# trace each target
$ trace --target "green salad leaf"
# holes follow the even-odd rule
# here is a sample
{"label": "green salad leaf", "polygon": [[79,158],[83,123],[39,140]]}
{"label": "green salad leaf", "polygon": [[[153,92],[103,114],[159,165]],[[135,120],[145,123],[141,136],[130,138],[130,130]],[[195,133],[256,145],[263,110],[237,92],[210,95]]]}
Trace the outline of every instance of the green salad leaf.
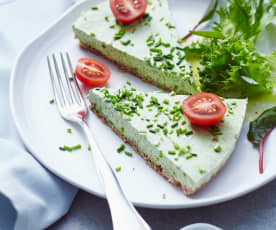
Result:
{"label": "green salad leaf", "polygon": [[248,139],[257,147],[259,146],[262,140],[269,131],[276,126],[276,106],[274,107],[273,107],[264,111],[258,118],[250,123],[250,127],[248,133]]}
{"label": "green salad leaf", "polygon": [[259,165],[259,169],[260,173],[263,173],[263,162],[264,148],[265,142],[271,131],[275,128],[276,124],[276,106],[266,110],[255,120],[250,123],[249,131],[248,132],[248,139],[257,147],[259,147],[260,154]]}
{"label": "green salad leaf", "polygon": [[211,38],[225,39],[225,37],[222,33],[215,31],[191,31],[191,34],[204,37]]}
{"label": "green salad leaf", "polygon": [[269,46],[274,48],[275,42],[275,37],[270,35],[272,30],[270,25],[276,18],[276,7],[275,0],[270,1],[266,3],[262,0],[227,0],[226,5],[220,7],[217,13],[219,17],[219,21],[213,26],[211,31],[198,31],[198,35],[206,37],[201,41],[194,42],[185,48],[186,55],[196,54],[200,56],[200,62],[201,66],[198,70],[200,79],[201,90],[215,93],[225,97],[244,97],[253,96],[266,93],[271,93],[276,84],[275,81],[276,52],[266,55],[262,54],[257,51],[256,46],[260,34],[266,30],[270,29],[264,36],[271,41]]}
{"label": "green salad leaf", "polygon": [[216,10],[218,4],[218,0],[210,0],[210,2],[206,11],[203,16],[200,20],[193,28],[190,32],[181,39],[183,41],[187,40],[196,30],[202,23],[207,21],[211,19],[213,16]]}

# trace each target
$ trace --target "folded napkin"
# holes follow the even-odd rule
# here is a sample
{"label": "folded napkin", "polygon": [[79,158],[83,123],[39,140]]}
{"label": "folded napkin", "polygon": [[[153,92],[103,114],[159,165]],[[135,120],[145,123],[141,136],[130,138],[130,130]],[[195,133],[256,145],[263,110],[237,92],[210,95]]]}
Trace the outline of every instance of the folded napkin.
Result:
{"label": "folded napkin", "polygon": [[0,229],[7,230],[13,229],[18,230],[37,230],[46,228],[66,213],[78,189],[64,182],[52,174],[42,166],[27,152],[13,143],[4,139],[0,139],[0,147],[1,151],[0,156],[0,209],[1,213],[0,218]]}

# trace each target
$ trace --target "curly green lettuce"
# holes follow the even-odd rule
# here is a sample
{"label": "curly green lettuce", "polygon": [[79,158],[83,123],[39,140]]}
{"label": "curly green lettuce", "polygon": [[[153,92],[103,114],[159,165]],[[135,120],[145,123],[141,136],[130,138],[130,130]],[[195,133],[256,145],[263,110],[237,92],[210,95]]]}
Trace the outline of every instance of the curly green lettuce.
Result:
{"label": "curly green lettuce", "polygon": [[276,52],[266,56],[261,54],[256,51],[255,45],[259,35],[266,27],[270,23],[276,20],[276,7],[275,0],[271,1],[267,4],[264,4],[263,0],[228,0],[225,7],[221,7],[217,12],[220,20],[212,27],[212,31],[203,33],[197,32],[200,36],[206,37],[202,41],[198,41],[185,48],[186,55],[196,54],[201,57],[200,63],[202,67],[198,69],[200,80],[200,87],[202,91],[213,92],[222,96],[229,97],[244,97],[253,96],[261,94],[271,93],[275,84],[275,80]]}

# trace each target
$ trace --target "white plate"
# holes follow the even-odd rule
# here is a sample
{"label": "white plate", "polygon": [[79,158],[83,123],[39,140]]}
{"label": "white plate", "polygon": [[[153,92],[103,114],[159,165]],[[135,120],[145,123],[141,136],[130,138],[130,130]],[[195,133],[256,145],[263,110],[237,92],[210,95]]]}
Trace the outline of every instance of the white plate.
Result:
{"label": "white plate", "polygon": [[[105,196],[98,181],[91,154],[87,149],[87,141],[78,127],[72,127],[73,133],[69,135],[66,131],[71,125],[61,119],[57,112],[56,106],[49,104],[49,100],[53,98],[46,62],[46,56],[55,52],[64,51],[69,51],[74,63],[81,57],[97,58],[111,68],[112,76],[108,84],[111,88],[122,86],[128,79],[136,88],[149,91],[157,89],[128,74],[121,72],[111,63],[80,49],[71,29],[72,24],[82,11],[99,2],[86,1],[78,4],[69,10],[50,27],[26,47],[18,57],[12,73],[10,88],[10,101],[13,117],[20,134],[27,147],[40,162],[57,175],[71,183],[89,192],[101,196]],[[117,174],[122,185],[129,198],[138,206],[156,208],[184,208],[208,205],[229,200],[247,193],[261,186],[275,178],[276,174],[276,167],[271,163],[266,162],[276,162],[276,156],[273,152],[276,146],[271,140],[276,137],[276,131],[271,134],[266,145],[265,162],[265,171],[263,175],[258,174],[258,153],[246,139],[247,124],[244,128],[236,150],[224,168],[213,181],[193,197],[185,197],[180,189],[170,184],[144,163],[142,159],[136,154],[131,158],[117,153],[116,148],[123,142],[91,112],[88,120],[93,132],[97,134],[96,140],[110,163],[114,168],[122,165],[122,171]],[[189,30],[188,24],[182,23],[188,21],[192,25],[196,22],[207,6],[206,1],[186,1],[170,1],[170,6],[177,20],[178,29],[184,33]],[[58,151],[58,147],[64,145],[73,145],[80,144],[84,147],[82,149],[71,153]],[[163,199],[163,194],[166,194],[166,199]],[[134,151],[128,147],[128,151]]]}

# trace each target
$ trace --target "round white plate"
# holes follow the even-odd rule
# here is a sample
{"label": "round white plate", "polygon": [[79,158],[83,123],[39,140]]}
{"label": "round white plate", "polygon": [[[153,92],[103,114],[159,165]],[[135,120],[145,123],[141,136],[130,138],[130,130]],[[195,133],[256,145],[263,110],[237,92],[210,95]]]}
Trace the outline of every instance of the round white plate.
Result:
{"label": "round white plate", "polygon": [[[10,88],[10,101],[13,117],[19,132],[26,146],[35,157],[50,170],[67,181],[89,192],[101,196],[105,196],[97,177],[91,154],[87,149],[88,144],[80,129],[62,120],[58,114],[55,104],[48,103],[53,97],[46,61],[46,56],[61,51],[68,51],[75,65],[78,58],[83,57],[97,58],[111,68],[112,76],[107,87],[114,88],[122,86],[129,80],[133,86],[141,90],[151,91],[157,89],[144,83],[137,78],[126,73],[121,72],[111,63],[79,48],[78,41],[74,37],[71,27],[74,21],[82,11],[88,9],[100,1],[86,1],[74,6],[70,9],[50,27],[26,47],[18,57],[12,73]],[[96,140],[105,156],[114,168],[121,165],[122,171],[117,174],[124,190],[130,199],[138,206],[156,208],[184,208],[208,205],[232,199],[247,193],[261,186],[275,178],[276,174],[276,167],[271,162],[276,162],[276,156],[273,152],[276,146],[271,140],[276,137],[276,131],[271,134],[266,145],[265,162],[265,172],[261,176],[258,172],[258,153],[247,140],[247,126],[246,123],[238,144],[236,150],[224,168],[214,180],[194,196],[186,197],[180,189],[170,184],[144,163],[140,156],[136,155],[130,157],[117,153],[116,149],[123,142],[93,114],[91,113],[88,120],[92,131],[97,135]],[[208,1],[186,1],[170,1],[170,6],[176,20],[177,28],[183,34],[189,30],[189,25],[194,25],[202,14],[207,6]],[[81,144],[83,149],[71,153],[59,151],[59,146]],[[67,128],[72,128],[72,134],[67,133]],[[128,151],[135,152],[128,145]],[[167,198],[162,198],[165,193]]]}

